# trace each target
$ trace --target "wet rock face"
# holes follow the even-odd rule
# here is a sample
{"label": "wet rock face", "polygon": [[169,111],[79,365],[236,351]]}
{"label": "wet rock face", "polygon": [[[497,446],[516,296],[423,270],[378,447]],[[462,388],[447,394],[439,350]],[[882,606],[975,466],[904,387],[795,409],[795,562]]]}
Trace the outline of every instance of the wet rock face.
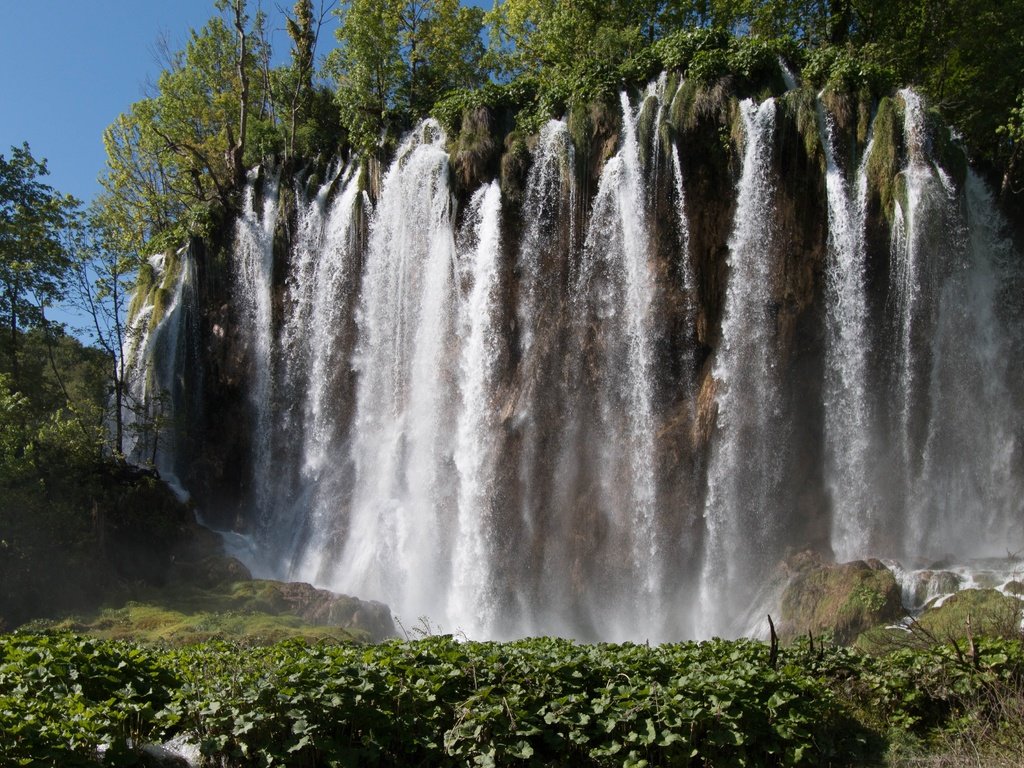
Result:
{"label": "wet rock face", "polygon": [[[953,204],[911,210],[903,96],[868,104],[867,97],[738,84],[730,78],[703,84],[668,75],[604,103],[577,106],[526,136],[506,108],[470,110],[450,136],[429,120],[412,132],[394,160],[348,167],[331,186],[322,173],[302,191],[284,179],[261,205],[276,211],[270,274],[260,288],[270,319],[243,316],[232,271],[247,253],[226,231],[200,271],[203,404],[187,483],[208,521],[252,535],[269,561],[306,581],[388,600],[400,615],[425,615],[454,627],[479,621],[493,636],[546,630],[597,639],[631,635],[651,615],[666,640],[693,635],[691,616],[720,604],[723,618],[749,609],[741,592],[764,581],[776,561],[801,548],[844,559],[897,552],[909,540],[911,501],[943,469],[920,466],[927,440],[941,438],[931,383],[930,327],[913,270],[897,275],[897,232]],[[872,562],[829,567],[795,568],[784,623],[791,634],[832,628],[845,639],[891,609],[892,584]],[[944,145],[918,172],[964,187]],[[863,293],[863,312],[838,312],[841,279]],[[347,221],[345,243],[309,236],[313,201],[322,233]],[[501,205],[485,218],[478,197],[497,178]],[[950,320],[948,348],[957,352],[972,345]],[[844,489],[877,486],[879,498],[844,500]],[[837,244],[843,206],[857,247]],[[317,303],[313,287],[327,284],[343,298]],[[838,251],[862,259],[840,275]],[[850,459],[850,445],[866,445],[864,467]],[[836,482],[844,461],[852,465],[850,484]],[[484,272],[477,244],[493,242]],[[478,304],[469,301],[484,278],[490,287]],[[849,200],[836,202],[836,167]],[[890,435],[908,431],[904,447]]]}
{"label": "wet rock face", "polygon": [[246,610],[259,611],[274,615],[284,614],[297,616],[307,622],[316,626],[333,626],[363,634],[373,643],[398,636],[390,610],[386,605],[373,601],[366,601],[316,588],[306,583],[253,580],[236,583],[232,589],[232,599]]}
{"label": "wet rock face", "polygon": [[863,632],[884,623],[899,620],[904,614],[900,593],[895,577],[881,562],[874,560],[835,564],[827,563],[814,553],[804,552],[791,558],[786,564],[791,576],[782,597],[779,633],[783,640],[811,634],[816,636],[828,632],[832,633],[836,643],[849,644]]}

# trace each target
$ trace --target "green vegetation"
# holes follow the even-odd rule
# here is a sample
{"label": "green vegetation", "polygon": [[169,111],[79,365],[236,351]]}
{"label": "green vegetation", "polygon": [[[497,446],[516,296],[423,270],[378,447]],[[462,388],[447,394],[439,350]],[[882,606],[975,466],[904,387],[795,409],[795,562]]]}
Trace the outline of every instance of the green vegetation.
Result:
{"label": "green vegetation", "polygon": [[968,723],[991,728],[987,742],[972,744],[994,766],[1020,744],[1020,723],[1001,721],[992,693],[1005,705],[1022,691],[1024,649],[1018,641],[980,640],[974,663],[963,663],[948,645],[875,657],[852,649],[811,649],[805,644],[782,650],[774,669],[767,646],[749,641],[664,645],[580,645],[566,640],[540,639],[503,643],[458,642],[446,636],[368,646],[296,642],[247,648],[220,643],[165,650],[61,634],[0,636],[0,760],[5,764],[134,765],[139,745],[181,735],[197,743],[208,765],[353,766],[403,765],[742,766],[861,765],[880,761],[888,747],[892,766],[911,755],[963,742]]}
{"label": "green vegetation", "polygon": [[47,327],[45,309],[62,296],[72,257],[62,241],[63,235],[74,223],[79,203],[74,198],[63,196],[42,179],[49,173],[45,161],[36,160],[27,143],[19,147],[11,147],[10,157],[0,154],[0,322],[4,326],[0,338],[0,357],[16,391],[24,388],[21,361],[22,331]]}
{"label": "green vegetation", "polygon": [[840,643],[851,643],[861,633],[879,624],[897,621],[904,615],[899,588],[892,573],[879,563],[856,562],[841,564],[825,564],[818,557],[804,553],[791,559],[789,565],[797,570],[782,595],[780,631],[783,638],[801,636],[809,632],[816,636],[828,631]]}
{"label": "green vegetation", "polygon": [[[292,614],[245,610],[215,610],[183,611],[160,604],[129,601],[123,607],[102,609],[96,615],[85,617],[71,617],[53,621],[39,620],[26,624],[21,631],[73,632],[105,640],[129,640],[146,643],[176,646],[183,646],[218,640],[248,645],[272,643],[288,639],[300,639],[308,641],[331,640],[339,642],[365,640],[365,636],[338,627],[314,625]],[[181,605],[182,597],[178,594],[171,602]]]}
{"label": "green vegetation", "polygon": [[[107,130],[108,167],[102,204],[107,219],[138,248],[157,250],[183,243],[187,234],[211,234],[236,205],[245,169],[264,161],[320,160],[357,153],[385,158],[399,135],[424,116],[435,115],[455,141],[464,114],[484,108],[511,116],[521,137],[534,133],[545,120],[567,114],[577,106],[610,101],[621,88],[637,88],[664,68],[681,74],[691,83],[714,85],[725,80],[733,91],[761,96],[781,89],[777,62],[782,58],[815,90],[852,95],[864,106],[857,125],[865,124],[872,105],[899,85],[913,84],[965,140],[974,157],[1002,174],[1006,196],[1024,189],[1021,158],[1024,81],[1017,63],[1024,58],[1024,8],[997,0],[914,0],[898,3],[881,0],[645,0],[641,2],[559,2],[555,0],[501,0],[487,13],[454,0],[343,0],[337,6],[336,46],[324,54],[319,31],[334,4],[298,0],[284,21],[291,44],[290,63],[272,68],[266,18],[245,0],[217,0],[215,17],[193,34],[182,52],[169,52],[153,95],[135,104]],[[503,119],[497,133],[506,134],[511,123]]]}

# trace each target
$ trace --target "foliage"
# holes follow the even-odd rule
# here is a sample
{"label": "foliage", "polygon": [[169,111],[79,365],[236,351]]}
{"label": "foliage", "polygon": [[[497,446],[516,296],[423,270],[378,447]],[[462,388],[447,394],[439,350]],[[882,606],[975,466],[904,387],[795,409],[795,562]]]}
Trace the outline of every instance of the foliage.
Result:
{"label": "foliage", "polygon": [[121,608],[105,608],[94,615],[73,617],[57,620],[36,620],[23,626],[21,631],[71,631],[96,638],[111,640],[129,640],[166,645],[183,646],[214,640],[230,641],[244,645],[272,643],[286,639],[298,638],[311,642],[323,640],[348,641],[359,639],[359,635],[338,627],[313,625],[294,615],[246,610],[197,610],[186,607],[183,603],[194,602],[199,606],[222,602],[207,594],[205,599],[190,597],[175,594],[171,602],[174,607],[153,602],[131,601]]}
{"label": "foliage", "polygon": [[242,647],[220,643],[158,651],[127,644],[84,640],[68,635],[0,637],[0,721],[15,737],[0,745],[0,757],[7,762],[42,760],[59,755],[63,764],[93,765],[97,745],[108,744],[106,764],[131,764],[128,743],[184,735],[198,743],[209,765],[352,765],[795,766],[857,764],[879,757],[887,736],[902,731],[924,743],[963,733],[966,717],[997,726],[1002,737],[1014,734],[991,705],[991,691],[1021,691],[1024,651],[1018,641],[979,640],[977,664],[965,664],[949,646],[899,651],[880,658],[846,648],[810,648],[805,642],[783,650],[774,669],[766,646],[751,641],[688,643],[652,647],[637,645],[582,645],[549,637],[505,643],[458,642],[446,636],[368,646],[285,642],[270,646]]}
{"label": "foliage", "polygon": [[357,150],[372,151],[387,138],[389,129],[403,129],[412,120],[425,116],[437,100],[452,89],[479,87],[487,81],[482,65],[484,51],[480,38],[483,15],[479,9],[461,6],[458,0],[346,0],[339,10],[340,25],[336,35],[341,46],[330,53],[326,69],[338,82],[337,99],[350,142]]}
{"label": "foliage", "polygon": [[72,259],[64,240],[67,231],[76,225],[79,202],[69,196],[63,196],[42,180],[48,173],[45,160],[36,160],[26,142],[20,147],[12,147],[9,158],[0,153],[0,315],[5,329],[0,339],[0,346],[15,388],[20,389],[23,385],[20,367],[21,330],[46,326],[45,310],[59,300],[68,278]]}
{"label": "foliage", "polygon": [[135,473],[103,458],[109,358],[99,349],[86,347],[69,335],[57,334],[52,327],[22,334],[22,378],[29,386],[14,390],[10,376],[0,370],[0,531],[0,627],[13,626],[33,616],[93,605],[117,579],[149,579],[160,566],[183,518],[173,496],[152,477]]}
{"label": "foliage", "polygon": [[[167,67],[158,78],[156,94],[135,104],[108,128],[104,137],[108,158],[108,171],[101,180],[106,191],[107,215],[124,231],[133,235],[135,247],[180,244],[189,232],[202,233],[209,229],[211,206],[228,206],[237,179],[232,154],[239,141],[237,136],[243,75],[248,83],[264,83],[258,64],[265,54],[257,43],[239,63],[234,34],[222,17],[214,17],[199,31],[193,31],[184,51],[169,54]],[[258,93],[246,94],[244,108],[253,112],[250,124],[247,120],[249,164],[280,145],[270,125],[274,119],[265,106],[271,97],[266,84]]]}
{"label": "foliage", "polygon": [[160,662],[158,655],[135,646],[99,642],[70,636],[7,637],[0,640],[0,731],[5,735],[0,744],[0,762],[6,765],[119,766],[136,764],[137,758],[129,744],[154,732],[156,714],[170,702],[170,692],[178,684],[170,667]]}

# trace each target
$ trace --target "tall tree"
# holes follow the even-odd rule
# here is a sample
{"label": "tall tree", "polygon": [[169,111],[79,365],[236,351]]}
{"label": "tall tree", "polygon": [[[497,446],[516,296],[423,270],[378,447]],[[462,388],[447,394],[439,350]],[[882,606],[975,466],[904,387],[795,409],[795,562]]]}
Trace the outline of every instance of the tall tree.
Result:
{"label": "tall tree", "polygon": [[287,155],[292,156],[298,151],[296,146],[300,125],[313,117],[318,90],[314,82],[316,71],[316,51],[323,24],[336,7],[336,1],[321,1],[316,11],[312,0],[297,0],[290,15],[286,15],[286,28],[291,41],[290,66],[281,69],[277,74],[282,100],[289,119],[287,146]]}
{"label": "tall tree", "polygon": [[89,208],[86,226],[82,228],[76,244],[72,281],[68,293],[68,301],[87,319],[88,327],[81,330],[104,355],[107,369],[107,389],[112,395],[108,423],[113,425],[112,444],[113,454],[120,456],[124,451],[124,414],[126,407],[133,406],[127,374],[125,350],[139,340],[129,338],[130,330],[126,322],[128,306],[143,259],[135,237],[121,228],[116,205],[108,195],[100,195]]}
{"label": "tall tree", "polygon": [[338,84],[337,98],[351,143],[360,149],[373,150],[389,127],[403,128],[412,120],[424,116],[435,101],[449,89],[478,86],[487,79],[482,64],[485,49],[479,39],[484,17],[478,9],[461,7],[457,0],[344,0],[338,11],[340,25],[336,34],[340,44],[329,56],[328,69]]}
{"label": "tall tree", "polygon": [[229,17],[214,16],[200,31],[193,31],[183,51],[170,54],[152,96],[135,103],[105,133],[109,168],[101,182],[121,212],[122,222],[144,240],[164,236],[157,246],[183,241],[186,233],[204,230],[212,207],[229,208],[243,178],[246,165],[280,148],[274,127],[270,88],[261,75],[261,62],[268,57],[262,13],[249,18],[244,0],[218,0],[218,5]]}
{"label": "tall tree", "polygon": [[73,224],[79,204],[74,198],[62,195],[41,179],[49,174],[44,160],[35,160],[27,143],[19,147],[11,147],[10,157],[0,154],[0,312],[7,330],[3,337],[13,389],[20,389],[19,349],[23,330],[45,324],[45,309],[59,299],[69,275],[71,261],[62,239],[63,231]]}

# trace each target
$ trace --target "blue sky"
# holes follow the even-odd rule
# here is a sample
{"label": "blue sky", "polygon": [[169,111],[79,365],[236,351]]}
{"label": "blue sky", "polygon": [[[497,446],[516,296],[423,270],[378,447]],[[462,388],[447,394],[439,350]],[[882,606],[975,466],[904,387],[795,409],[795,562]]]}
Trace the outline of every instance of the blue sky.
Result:
{"label": "blue sky", "polygon": [[[36,159],[47,158],[50,175],[46,181],[60,191],[87,201],[100,189],[96,180],[104,165],[103,131],[117,116],[145,94],[145,83],[155,81],[160,69],[156,52],[158,39],[165,36],[173,51],[184,47],[190,28],[199,28],[215,13],[213,0],[0,0],[0,152],[6,155],[11,147],[27,140]],[[271,12],[272,45],[282,58],[287,57],[289,42],[276,6],[290,8],[294,0],[262,0],[261,6]],[[334,41],[329,32],[320,44],[325,49]]]}
{"label": "blue sky", "polygon": [[[105,165],[102,132],[122,112],[145,95],[146,82],[154,82],[161,69],[156,52],[158,39],[165,37],[174,51],[184,47],[190,29],[199,28],[215,13],[214,0],[0,0],[0,153],[7,154],[11,146],[27,141],[36,159],[47,158],[50,175],[47,182],[60,191],[87,201],[100,190],[96,180]],[[250,0],[250,6],[267,9],[275,59],[287,60],[289,42],[277,7],[291,8],[293,0]],[[327,51],[333,44],[333,25],[321,36],[320,51]],[[471,0],[467,3],[490,9],[492,0]]]}

